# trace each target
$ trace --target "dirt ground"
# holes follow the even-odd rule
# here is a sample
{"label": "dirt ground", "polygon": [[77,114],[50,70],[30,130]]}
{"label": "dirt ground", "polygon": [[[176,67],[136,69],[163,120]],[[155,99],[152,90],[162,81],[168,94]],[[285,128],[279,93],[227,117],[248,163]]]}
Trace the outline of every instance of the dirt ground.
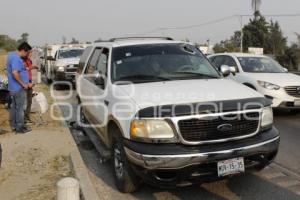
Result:
{"label": "dirt ground", "polygon": [[[72,138],[61,123],[57,121],[53,121],[49,113],[43,114],[43,118],[46,124],[41,125],[38,123],[39,119],[38,114],[33,114],[32,119],[36,123],[29,125],[33,131],[29,133],[21,135],[16,135],[10,130],[8,119],[8,111],[4,105],[0,105],[0,127],[2,130],[0,134],[0,143],[2,144],[3,156],[2,165],[0,169],[0,200],[50,200],[55,199],[56,193],[56,182],[63,177],[72,176],[72,171],[70,166],[69,157],[70,153],[75,147]],[[44,92],[49,102],[52,103],[49,93],[48,85],[40,85],[35,88],[35,90]],[[55,114],[59,115],[59,111],[55,110]]]}

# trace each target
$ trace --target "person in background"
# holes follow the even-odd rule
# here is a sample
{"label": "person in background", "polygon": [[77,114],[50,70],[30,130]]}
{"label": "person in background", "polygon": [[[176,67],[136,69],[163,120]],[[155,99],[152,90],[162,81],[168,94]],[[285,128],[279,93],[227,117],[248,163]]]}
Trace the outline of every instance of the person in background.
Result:
{"label": "person in background", "polygon": [[33,87],[34,85],[32,79],[32,71],[33,69],[37,69],[39,68],[34,66],[33,67],[31,58],[32,54],[32,50],[31,50],[26,58],[23,58],[23,62],[26,69],[28,73],[29,79],[29,86],[27,90],[27,102],[25,112],[25,123],[32,123],[32,121],[30,117],[31,108],[32,104],[33,92]]}
{"label": "person in background", "polygon": [[32,48],[28,43],[24,42],[18,46],[17,51],[9,53],[7,60],[7,69],[8,85],[8,89],[10,93],[11,100],[10,117],[10,121],[12,128],[12,130],[19,134],[25,133],[31,131],[30,129],[25,126],[24,121],[24,110],[26,102],[26,91],[31,85],[29,82],[29,78],[28,73],[23,63],[22,58],[28,57],[29,53],[32,49]]}

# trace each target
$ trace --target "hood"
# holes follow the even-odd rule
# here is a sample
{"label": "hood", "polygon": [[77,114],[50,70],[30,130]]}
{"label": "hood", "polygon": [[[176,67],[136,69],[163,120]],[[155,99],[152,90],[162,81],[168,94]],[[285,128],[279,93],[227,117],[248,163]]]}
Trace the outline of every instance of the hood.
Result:
{"label": "hood", "polygon": [[71,65],[71,64],[75,65],[79,64],[80,59],[79,57],[77,58],[71,58],[59,59],[56,61],[56,65]]}
{"label": "hood", "polygon": [[248,73],[246,74],[258,81],[265,81],[270,83],[275,84],[281,87],[292,86],[300,86],[300,76],[290,73]]}
{"label": "hood", "polygon": [[145,108],[151,106],[158,106],[172,104],[204,103],[206,102],[217,101],[236,100],[252,98],[263,97],[262,95],[251,89],[243,85],[237,83],[231,80],[221,79],[210,79],[208,80],[190,80],[170,81],[162,82],[146,83],[130,85],[119,85],[120,89],[127,93],[135,102],[140,109]]}

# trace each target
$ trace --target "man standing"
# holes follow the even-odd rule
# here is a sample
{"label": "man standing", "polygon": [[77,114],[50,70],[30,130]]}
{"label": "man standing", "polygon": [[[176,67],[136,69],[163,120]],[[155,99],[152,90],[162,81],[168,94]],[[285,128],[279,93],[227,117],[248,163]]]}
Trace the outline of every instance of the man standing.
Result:
{"label": "man standing", "polygon": [[28,71],[29,79],[29,86],[27,90],[27,104],[25,112],[25,122],[32,123],[30,116],[32,102],[33,94],[33,88],[32,71],[34,69],[38,69],[37,67],[33,66],[31,58],[32,54],[32,50],[31,50],[26,58],[23,59],[24,65],[27,71]]}
{"label": "man standing", "polygon": [[22,59],[27,57],[32,48],[28,43],[24,42],[24,43],[20,44],[17,51],[9,54],[7,60],[7,69],[8,85],[8,89],[10,93],[11,101],[10,116],[10,120],[12,128],[16,133],[25,133],[31,131],[24,125],[24,110],[26,102],[26,91],[30,86],[28,72],[25,67]]}

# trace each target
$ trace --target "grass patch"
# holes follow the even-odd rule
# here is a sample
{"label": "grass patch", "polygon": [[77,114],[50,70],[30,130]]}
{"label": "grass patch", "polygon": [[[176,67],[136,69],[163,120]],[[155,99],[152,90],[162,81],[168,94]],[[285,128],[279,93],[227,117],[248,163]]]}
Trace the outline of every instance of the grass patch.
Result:
{"label": "grass patch", "polygon": [[6,74],[5,67],[6,69],[6,65],[7,55],[6,54],[0,54],[0,75],[5,75]]}

